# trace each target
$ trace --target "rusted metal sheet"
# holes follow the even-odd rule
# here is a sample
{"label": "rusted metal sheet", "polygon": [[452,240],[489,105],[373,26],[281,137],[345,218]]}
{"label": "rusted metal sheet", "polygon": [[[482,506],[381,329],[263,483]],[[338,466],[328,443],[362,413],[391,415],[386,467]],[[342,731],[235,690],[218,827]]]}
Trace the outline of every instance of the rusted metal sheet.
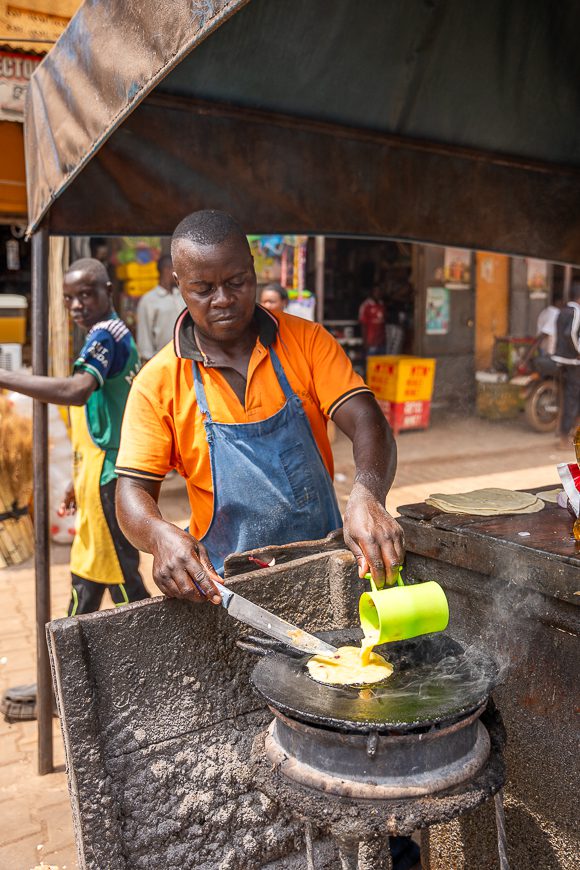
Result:
{"label": "rusted metal sheet", "polygon": [[[221,208],[234,213],[248,232],[295,232],[392,237],[486,249],[580,263],[580,172],[427,143],[415,142],[366,131],[182,99],[164,99],[154,96],[143,103],[92,159],[78,179],[51,207],[51,233],[170,233],[183,215],[196,208]],[[168,136],[168,130],[179,130],[178,136]]]}

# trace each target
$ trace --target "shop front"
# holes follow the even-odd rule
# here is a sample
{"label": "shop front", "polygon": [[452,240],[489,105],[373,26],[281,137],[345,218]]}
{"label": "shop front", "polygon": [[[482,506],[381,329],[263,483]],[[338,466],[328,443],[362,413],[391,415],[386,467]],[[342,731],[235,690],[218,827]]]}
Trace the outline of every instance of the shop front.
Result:
{"label": "shop front", "polygon": [[23,311],[27,315],[30,298],[31,274],[31,251],[29,242],[25,238],[25,231],[28,220],[23,127],[26,94],[32,74],[63,31],[80,4],[80,0],[34,0],[34,3],[8,2],[0,0],[0,286],[0,367],[13,369],[30,362],[30,326],[28,317],[24,316],[25,330],[14,329],[14,322],[21,323]]}
{"label": "shop front", "polygon": [[[24,239],[27,216],[26,185],[23,131],[24,100],[29,79],[40,60],[40,56],[9,50],[0,50],[0,151],[2,158],[0,165],[0,365],[4,368],[18,368],[22,363],[23,357],[22,350],[28,343],[27,330],[13,331],[12,321],[18,319],[27,308],[30,295],[30,246]],[[17,310],[19,316],[12,316]]]}

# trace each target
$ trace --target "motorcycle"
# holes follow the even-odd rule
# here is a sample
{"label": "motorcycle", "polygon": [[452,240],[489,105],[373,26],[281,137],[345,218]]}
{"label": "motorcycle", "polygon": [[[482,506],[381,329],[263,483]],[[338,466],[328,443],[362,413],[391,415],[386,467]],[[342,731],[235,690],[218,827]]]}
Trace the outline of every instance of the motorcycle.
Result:
{"label": "motorcycle", "polygon": [[508,381],[521,389],[520,397],[527,423],[536,431],[543,433],[554,431],[558,424],[562,400],[562,388],[558,365],[549,357],[537,355],[523,360],[517,368],[517,374]]}

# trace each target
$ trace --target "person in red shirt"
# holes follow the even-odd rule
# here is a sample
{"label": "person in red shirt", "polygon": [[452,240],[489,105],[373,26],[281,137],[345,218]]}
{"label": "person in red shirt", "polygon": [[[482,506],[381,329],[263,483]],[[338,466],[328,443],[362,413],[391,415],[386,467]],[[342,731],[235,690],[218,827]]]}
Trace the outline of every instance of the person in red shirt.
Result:
{"label": "person in red shirt", "polygon": [[376,284],[372,290],[371,294],[360,306],[358,319],[361,325],[364,344],[367,355],[376,354],[381,354],[385,352],[385,307],[382,298],[382,289]]}

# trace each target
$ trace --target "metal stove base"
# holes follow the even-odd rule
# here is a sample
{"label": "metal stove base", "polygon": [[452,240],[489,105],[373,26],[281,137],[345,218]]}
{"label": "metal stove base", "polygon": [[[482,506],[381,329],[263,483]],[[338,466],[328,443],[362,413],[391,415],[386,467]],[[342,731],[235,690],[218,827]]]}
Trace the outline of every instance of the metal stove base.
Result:
{"label": "metal stove base", "polygon": [[265,738],[266,757],[288,779],[322,792],[352,798],[379,800],[419,797],[450,788],[474,777],[487,761],[490,751],[489,733],[479,720],[484,707],[457,723],[419,735],[339,734],[288,718],[277,710]]}
{"label": "metal stove base", "polygon": [[[505,768],[503,754],[505,743],[505,731],[500,714],[490,699],[481,720],[489,735],[490,743],[489,756],[475,776],[458,785],[428,795],[387,799],[368,799],[340,796],[301,784],[287,777],[280,766],[268,759],[265,747],[267,732],[262,732],[256,739],[252,752],[255,781],[258,787],[282,808],[304,822],[307,830],[332,835],[339,849],[342,870],[388,870],[390,862],[387,845],[389,835],[410,836],[414,831],[427,829],[432,825],[446,823],[484,803],[498,794],[497,805],[501,808],[501,790],[505,781]],[[504,848],[504,855],[499,867],[507,870]],[[423,870],[429,869],[428,860],[422,857]]]}

